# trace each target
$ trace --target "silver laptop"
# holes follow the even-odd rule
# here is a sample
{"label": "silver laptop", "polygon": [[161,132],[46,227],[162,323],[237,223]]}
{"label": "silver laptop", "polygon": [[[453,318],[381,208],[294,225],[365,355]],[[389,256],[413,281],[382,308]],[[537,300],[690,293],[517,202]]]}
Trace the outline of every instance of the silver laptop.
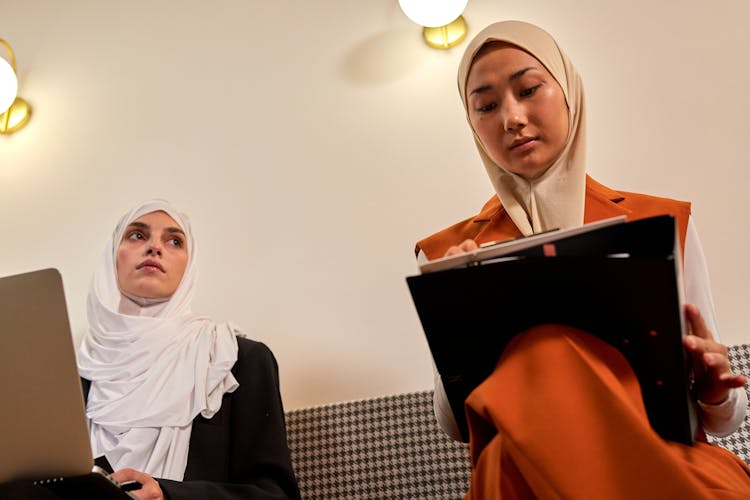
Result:
{"label": "silver laptop", "polygon": [[[99,476],[92,473],[94,465],[89,439],[83,398],[60,273],[53,268],[0,278],[0,393],[2,400],[0,417],[0,484],[12,481],[34,480],[40,485],[48,482],[65,483],[61,478],[79,478],[66,481],[76,487],[87,482],[82,476]],[[116,487],[113,496],[124,495]]]}

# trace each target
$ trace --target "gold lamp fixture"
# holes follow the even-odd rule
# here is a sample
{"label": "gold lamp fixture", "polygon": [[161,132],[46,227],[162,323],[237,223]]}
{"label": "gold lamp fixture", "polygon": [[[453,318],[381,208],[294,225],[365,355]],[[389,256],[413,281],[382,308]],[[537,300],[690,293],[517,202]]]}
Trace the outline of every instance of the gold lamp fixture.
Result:
{"label": "gold lamp fixture", "polygon": [[428,46],[438,49],[448,49],[463,41],[467,33],[467,26],[462,14],[469,0],[399,0],[399,5],[406,16],[418,25],[423,26],[423,37]]}
{"label": "gold lamp fixture", "polygon": [[27,101],[17,96],[18,85],[15,56],[9,44],[0,37],[0,43],[7,51],[9,56],[8,61],[0,56],[0,134],[10,134],[19,130],[25,126],[29,119],[31,114],[31,108]]}

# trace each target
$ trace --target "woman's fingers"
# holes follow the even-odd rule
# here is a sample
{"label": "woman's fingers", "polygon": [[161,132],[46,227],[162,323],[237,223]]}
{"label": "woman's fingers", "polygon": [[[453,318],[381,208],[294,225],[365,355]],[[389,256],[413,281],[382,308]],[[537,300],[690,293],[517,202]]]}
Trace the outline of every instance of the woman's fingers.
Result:
{"label": "woman's fingers", "polygon": [[700,311],[694,304],[686,304],[684,310],[690,329],[690,333],[701,338],[714,340],[713,334],[708,328]]}
{"label": "woman's fingers", "polygon": [[445,256],[459,255],[460,254],[475,250],[479,248],[478,244],[472,239],[467,239],[458,245],[452,246],[446,251]]}
{"label": "woman's fingers", "polygon": [[136,480],[139,475],[144,474],[132,468],[124,468],[118,470],[111,474],[111,478],[120,483],[127,481]]}
{"label": "woman's fingers", "polygon": [[685,305],[685,314],[689,325],[690,335],[685,336],[684,345],[691,354],[695,379],[697,386],[697,394],[700,401],[707,404],[719,404],[727,398],[731,389],[744,386],[747,380],[744,375],[732,374],[728,356],[728,348],[724,345],[715,341],[712,333],[708,328],[698,308],[693,305]]}
{"label": "woman's fingers", "polygon": [[114,472],[111,476],[113,479],[121,484],[128,481],[137,481],[142,484],[142,488],[129,492],[140,500],[163,500],[164,496],[158,482],[152,477],[146,473],[129,468],[124,468]]}

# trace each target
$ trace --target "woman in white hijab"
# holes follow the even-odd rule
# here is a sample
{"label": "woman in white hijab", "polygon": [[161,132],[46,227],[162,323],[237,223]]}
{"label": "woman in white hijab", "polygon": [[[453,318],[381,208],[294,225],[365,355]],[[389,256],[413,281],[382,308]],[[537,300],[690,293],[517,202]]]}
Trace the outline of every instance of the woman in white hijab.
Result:
{"label": "woman in white hijab", "polygon": [[84,381],[92,448],[100,463],[111,464],[115,481],[140,481],[142,488],[133,492],[138,498],[265,498],[299,498],[287,445],[283,409],[278,386],[277,362],[266,345],[243,338],[237,328],[228,323],[216,323],[189,310],[197,280],[196,249],[188,218],[164,200],[154,200],[136,206],[120,219],[95,271],[87,302],[89,327],[78,354],[79,373]]}
{"label": "woman in white hijab", "polygon": [[[573,65],[548,32],[525,22],[507,21],[488,26],[470,42],[461,61],[458,74],[459,91],[479,154],[496,193],[476,215],[416,243],[417,257],[422,261],[475,249],[482,243],[532,234],[554,228],[567,228],[623,214],[630,220],[666,214],[675,216],[683,250],[687,302],[686,315],[692,333],[684,342],[696,361],[696,385],[704,430],[718,436],[734,432],[744,420],[746,403],[745,376],[731,374],[726,347],[714,340],[715,324],[705,263],[687,202],[611,190],[586,175],[585,144],[586,134],[583,84]],[[494,372],[465,401],[473,468],[472,483],[467,498],[541,497],[549,498],[707,498],[719,491],[731,498],[750,498],[750,469],[738,457],[705,441],[705,435],[692,447],[662,440],[651,428],[642,405],[639,385],[631,368],[617,350],[585,332],[558,325],[540,325],[515,337],[504,351]],[[439,376],[435,376],[435,413],[442,428],[452,437],[461,438]],[[496,319],[502,321],[501,308]]]}

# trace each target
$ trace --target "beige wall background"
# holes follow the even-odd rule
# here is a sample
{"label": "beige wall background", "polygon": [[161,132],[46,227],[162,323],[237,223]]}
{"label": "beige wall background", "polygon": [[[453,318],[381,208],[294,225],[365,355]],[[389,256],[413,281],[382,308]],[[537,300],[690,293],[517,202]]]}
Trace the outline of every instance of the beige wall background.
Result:
{"label": "beige wall background", "polygon": [[[492,193],[467,129],[455,87],[455,72],[463,47],[441,53],[421,43],[420,29],[403,16],[396,0],[159,1],[1,0],[0,35],[12,44],[18,60],[21,93],[35,108],[27,129],[0,140],[0,276],[52,266],[62,271],[76,343],[85,332],[85,300],[92,269],[119,215],[136,202],[153,197],[166,197],[192,216],[202,275],[193,310],[240,324],[251,337],[267,342],[279,359],[283,398],[288,408],[432,387],[429,352],[403,278],[416,272],[412,249],[415,240],[474,213]],[[750,6],[746,0],[631,2],[552,0],[526,2],[471,0],[465,13],[471,35],[494,20],[521,19],[537,23],[555,35],[581,71],[587,89],[590,173],[612,187],[692,200],[711,274],[721,335],[726,343],[750,342],[747,319],[750,236],[746,207],[748,117],[750,113],[747,22]]]}

